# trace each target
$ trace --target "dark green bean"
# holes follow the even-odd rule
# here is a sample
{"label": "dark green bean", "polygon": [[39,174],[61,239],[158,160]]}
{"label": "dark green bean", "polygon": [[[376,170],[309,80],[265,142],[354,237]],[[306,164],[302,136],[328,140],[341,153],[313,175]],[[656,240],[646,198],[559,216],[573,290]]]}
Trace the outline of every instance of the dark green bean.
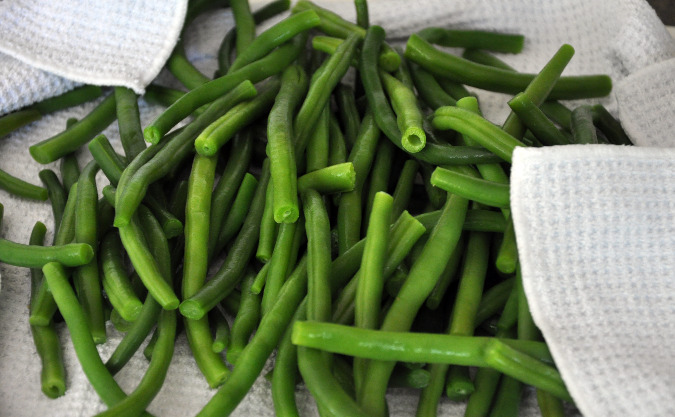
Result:
{"label": "dark green bean", "polygon": [[[460,239],[451,256],[446,265],[446,266],[437,283],[427,299],[426,304],[427,308],[433,310],[437,310],[450,285],[456,277],[457,272],[460,266],[465,247],[465,239]],[[467,213],[468,216],[473,210],[469,210]],[[430,226],[428,230],[433,229]]]}
{"label": "dark green bean", "polygon": [[110,94],[90,113],[65,131],[30,147],[29,150],[32,157],[38,162],[42,164],[53,162],[66,155],[77,150],[81,146],[89,141],[102,131],[114,121],[116,117],[115,108],[115,98],[114,94]]}
{"label": "dark green bean", "polygon": [[564,417],[566,414],[561,400],[553,395],[545,391],[537,390],[537,400],[542,416],[543,417]]}
{"label": "dark green bean", "polygon": [[467,49],[463,52],[462,57],[468,60],[479,64],[511,71],[515,71],[515,69],[498,58],[483,50],[477,49]]}
{"label": "dark green bean", "polygon": [[149,103],[160,105],[164,107],[168,107],[171,105],[184,95],[186,93],[183,91],[153,84],[146,87],[146,91],[142,98]]}
{"label": "dark green bean", "polygon": [[354,90],[346,84],[340,83],[335,90],[335,95],[340,121],[344,130],[344,134],[345,140],[349,149],[353,147],[360,129],[360,118],[356,103]]}
{"label": "dark green bean", "polygon": [[389,180],[395,149],[389,141],[380,141],[376,151],[375,157],[370,174],[370,183],[368,189],[368,193],[366,197],[366,204],[364,214],[363,229],[367,231],[368,220],[372,207],[375,194],[380,191],[387,192]]}
{"label": "dark green bean", "polygon": [[597,104],[592,107],[594,122],[598,127],[607,137],[611,143],[619,145],[632,145],[632,142],[623,129],[620,122],[615,119],[602,104]]}
{"label": "dark green bean", "polygon": [[0,138],[1,138],[18,129],[42,118],[42,114],[37,110],[32,108],[16,111],[0,117]]}
{"label": "dark green bean", "polygon": [[142,304],[136,295],[132,287],[126,272],[122,257],[123,248],[119,236],[116,232],[110,231],[103,239],[101,243],[101,267],[103,274],[102,283],[111,304],[124,320],[131,322],[135,321],[138,317],[142,308]]}
{"label": "dark green bean", "polygon": [[246,173],[238,189],[237,194],[234,200],[227,216],[224,221],[217,240],[216,246],[213,253],[215,255],[219,254],[223,249],[238,232],[244,222],[252,203],[258,186],[258,182],[252,174]]}
{"label": "dark green bean", "polygon": [[257,250],[255,256],[260,262],[267,263],[271,258],[277,236],[277,224],[274,219],[273,199],[274,189],[273,185],[269,183],[267,188],[262,216],[260,222],[259,236]]}
{"label": "dark green bean", "polygon": [[557,128],[525,93],[520,93],[509,101],[509,105],[518,117],[523,123],[535,136],[541,142],[546,145],[564,145],[570,143],[563,133]]}
{"label": "dark green bean", "polygon": [[13,176],[10,174],[0,169],[0,189],[3,189],[14,195],[25,198],[41,201],[47,200],[48,196],[48,190],[44,188],[31,184]]}
{"label": "dark green bean", "polygon": [[252,43],[256,36],[255,28],[255,24],[249,5],[248,0],[230,0],[230,4],[236,25],[236,49],[237,55],[241,55],[248,47]]}
{"label": "dark green bean", "polygon": [[60,172],[64,188],[68,192],[72,191],[72,186],[76,183],[78,179],[80,174],[80,170],[77,159],[75,155],[72,153],[65,156],[61,159],[60,168]]}
{"label": "dark green bean", "polygon": [[582,144],[597,144],[598,140],[597,136],[596,129],[593,123],[593,116],[592,107],[587,105],[577,107],[577,108],[572,111],[570,121],[570,129],[573,135],[575,143]]}
{"label": "dark green bean", "polygon": [[138,107],[137,95],[131,90],[125,87],[115,87],[115,92],[116,112],[119,126],[120,138],[125,154],[130,161],[146,148],[143,136]]}
{"label": "dark green bean", "polygon": [[51,204],[54,221],[54,229],[58,230],[61,220],[67,199],[67,194],[53,170],[46,169],[39,172],[39,176],[41,180],[48,192],[49,199]]}
{"label": "dark green bean", "polygon": [[503,281],[484,292],[477,310],[476,313],[475,325],[477,326],[498,312],[502,310],[513,288],[515,280],[514,277]]}
{"label": "dark green bean", "polygon": [[463,85],[457,82],[447,79],[438,77],[437,80],[443,90],[452,97],[456,100],[460,100],[460,99],[473,96]]}
{"label": "dark green bean", "polygon": [[209,313],[209,321],[215,329],[213,338],[212,349],[214,353],[220,353],[224,351],[230,342],[231,329],[227,320],[219,308],[214,308]]}
{"label": "dark green bean", "polygon": [[261,296],[251,292],[251,287],[255,278],[255,274],[249,271],[243,281],[241,290],[242,294],[240,306],[232,326],[230,342],[228,347],[227,356],[228,362],[236,366],[239,356],[248,342],[251,335],[255,330],[260,322],[261,314]]}
{"label": "dark green bean", "polygon": [[269,310],[276,299],[281,288],[287,276],[287,271],[290,265],[290,260],[293,243],[298,230],[297,223],[283,223],[280,225],[271,259],[265,266],[269,265],[265,286],[265,290],[262,297],[261,311],[263,315]]}
{"label": "dark green bean", "polygon": [[398,180],[393,195],[394,200],[391,215],[391,221],[394,221],[407,207],[411,199],[414,183],[417,177],[417,173],[419,169],[419,164],[413,160],[407,160],[404,164],[400,172]]}
{"label": "dark green bean", "polygon": [[525,36],[517,34],[510,34],[471,30],[454,30],[436,27],[428,27],[416,33],[428,42],[448,47],[458,47],[472,49],[488,50],[496,52],[511,53],[518,53],[522,51]]}
{"label": "dark green bean", "polygon": [[[316,122],[307,142],[306,153],[306,164],[305,171],[310,172],[324,168],[328,165],[330,140],[329,136],[330,116],[330,106],[328,102],[324,107],[317,121]],[[300,171],[304,170],[300,166]]]}
{"label": "dark green bean", "polygon": [[329,132],[330,142],[328,165],[335,165],[343,163],[347,161],[347,149],[345,139],[336,116],[331,113],[330,118]]}
{"label": "dark green bean", "polygon": [[410,70],[416,89],[421,97],[428,106],[434,110],[438,108],[438,107],[455,105],[456,101],[452,96],[445,92],[434,76],[416,64],[412,63],[409,65]]}
{"label": "dark green bean", "polygon": [[[297,370],[297,348],[291,341],[292,326],[288,326],[277,349],[277,354],[275,358],[274,371],[272,377],[272,396],[275,414],[280,417],[300,417],[295,397],[295,390],[298,371]],[[298,309],[291,320],[291,324],[296,321],[305,319],[306,313],[303,309]]]}
{"label": "dark green bean", "polygon": [[194,89],[212,80],[203,74],[190,62],[186,56],[184,45],[182,40],[179,40],[167,61],[166,66],[170,73],[184,86],[189,89]]}
{"label": "dark green bean", "polygon": [[[478,64],[443,52],[435,48],[419,36],[414,34],[407,40],[405,57],[418,64],[433,73],[467,85],[491,91],[513,94],[523,91],[535,76],[531,74],[523,74]],[[549,97],[553,99],[577,99],[607,96],[612,88],[611,79],[605,75],[588,75],[586,76],[577,76],[561,77],[551,91]]]}

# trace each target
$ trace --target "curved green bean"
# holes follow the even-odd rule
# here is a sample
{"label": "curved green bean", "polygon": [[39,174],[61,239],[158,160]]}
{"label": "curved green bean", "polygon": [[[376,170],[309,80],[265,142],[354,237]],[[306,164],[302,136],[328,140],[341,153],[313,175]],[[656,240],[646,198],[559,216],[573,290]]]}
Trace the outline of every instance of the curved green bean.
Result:
{"label": "curved green bean", "polygon": [[413,91],[395,78],[385,72],[381,72],[380,75],[383,85],[389,96],[392,106],[397,117],[397,122],[401,135],[401,144],[405,150],[411,153],[416,153],[423,149],[426,143],[426,135],[424,131],[422,123],[423,117],[417,104],[417,100]]}
{"label": "curved green bean", "polygon": [[138,100],[137,96],[131,89],[124,87],[115,87],[114,93],[115,95],[116,111],[121,141],[125,154],[129,160],[133,160],[136,156],[146,148],[142,131],[138,106]]}
{"label": "curved green bean", "polygon": [[248,273],[243,281],[242,288],[242,295],[239,309],[232,325],[230,341],[227,352],[227,358],[228,362],[236,366],[239,356],[248,342],[251,335],[259,324],[261,316],[261,295],[251,292],[251,287],[256,276],[252,273]]}
{"label": "curved green bean", "polygon": [[52,207],[52,211],[54,219],[54,229],[58,230],[65,207],[67,199],[67,194],[55,173],[50,169],[47,169],[40,171],[39,176],[41,180],[48,192],[49,199]]}
{"label": "curved green bean", "polygon": [[575,143],[582,144],[597,144],[598,140],[597,136],[596,129],[593,123],[593,114],[592,107],[587,105],[576,107],[572,112],[570,119],[570,127]]}
{"label": "curved green bean", "polygon": [[14,195],[25,198],[41,201],[47,200],[48,196],[48,190],[44,188],[31,184],[13,176],[6,172],[0,169],[0,189],[3,189]]}
{"label": "curved green bean", "polygon": [[459,172],[454,171],[439,167],[433,173],[431,179],[432,185],[443,189],[449,192],[480,203],[496,207],[508,208],[510,199],[509,195],[510,187],[504,184],[484,180],[472,177]]}
{"label": "curved green bean", "polygon": [[101,243],[101,267],[103,275],[102,281],[103,287],[113,308],[119,313],[121,317],[127,321],[132,322],[136,320],[142,308],[142,304],[135,293],[132,287],[123,262],[122,255],[123,248],[119,236],[116,232],[112,231],[106,234]]}

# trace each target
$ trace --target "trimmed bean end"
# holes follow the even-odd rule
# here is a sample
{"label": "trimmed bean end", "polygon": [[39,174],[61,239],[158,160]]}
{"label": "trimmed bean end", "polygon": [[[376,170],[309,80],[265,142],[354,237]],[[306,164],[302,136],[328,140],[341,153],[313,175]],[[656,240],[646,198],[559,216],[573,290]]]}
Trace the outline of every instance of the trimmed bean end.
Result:
{"label": "trimmed bean end", "polygon": [[198,154],[205,156],[212,156],[218,151],[219,147],[207,138],[198,138],[195,142],[195,148]]}
{"label": "trimmed bean end", "polygon": [[220,353],[224,351],[226,347],[225,343],[224,343],[221,341],[214,341],[212,345],[212,351],[215,353]]}
{"label": "trimmed bean end", "polygon": [[65,384],[60,380],[54,380],[42,384],[42,392],[48,397],[54,399],[62,396],[65,394],[66,388]]}
{"label": "trimmed bean end", "polygon": [[295,223],[299,217],[299,210],[297,206],[282,206],[274,211],[274,219],[276,223]]}
{"label": "trimmed bean end", "polygon": [[179,236],[183,234],[184,228],[183,230],[183,225],[181,221],[177,219],[169,219],[161,226],[167,239],[171,239]]}
{"label": "trimmed bean end", "polygon": [[[33,146],[29,147],[29,152],[35,161],[41,164],[47,164],[52,162],[55,160],[48,153],[44,152],[42,148],[38,145]],[[45,192],[45,201],[47,197],[46,189]]]}
{"label": "trimmed bean end", "polygon": [[197,302],[191,299],[187,299],[182,302],[178,307],[181,314],[188,319],[197,320],[201,319],[206,313],[201,305]]}
{"label": "trimmed bean end", "polygon": [[388,51],[383,53],[379,57],[378,62],[381,69],[387,72],[391,73],[397,70],[401,63],[401,58],[396,52],[392,51]]}
{"label": "trimmed bean end", "polygon": [[517,259],[509,256],[498,256],[496,260],[496,266],[499,271],[505,274],[511,274],[515,273],[517,261]]}
{"label": "trimmed bean end", "polygon": [[151,125],[147,127],[146,127],[143,132],[144,138],[146,141],[152,144],[156,144],[161,140],[162,136],[158,128],[152,125]]}
{"label": "trimmed bean end", "polygon": [[401,139],[402,145],[407,152],[416,153],[420,151],[425,148],[426,142],[426,136],[425,132],[421,129],[417,127],[407,127]]}

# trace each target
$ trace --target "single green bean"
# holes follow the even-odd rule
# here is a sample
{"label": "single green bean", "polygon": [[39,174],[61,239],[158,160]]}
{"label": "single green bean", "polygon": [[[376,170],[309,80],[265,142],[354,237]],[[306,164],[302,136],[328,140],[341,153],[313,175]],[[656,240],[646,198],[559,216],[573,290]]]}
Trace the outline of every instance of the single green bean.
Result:
{"label": "single green bean", "polygon": [[360,27],[365,28],[369,27],[369,22],[368,7],[367,0],[354,0],[357,18],[357,23]]}
{"label": "single green bean", "polygon": [[266,289],[268,275],[271,264],[271,262],[267,262],[269,263],[264,264],[262,268],[258,272],[251,287],[250,291],[255,294],[260,294],[264,286]]}
{"label": "single green bean", "polygon": [[[355,296],[354,323],[355,327],[374,329],[378,327],[382,293],[384,285],[384,270],[386,261],[387,247],[386,241],[389,234],[389,229],[394,207],[394,198],[386,193],[378,192],[375,197],[366,237],[366,243],[361,262],[360,275]],[[354,384],[358,395],[363,384],[368,364],[367,361],[355,359],[354,366]]]}
{"label": "single green bean", "polygon": [[[149,185],[168,173],[173,167],[177,165],[192,152],[194,137],[207,126],[229,110],[235,104],[256,94],[255,88],[250,81],[244,81],[230,92],[210,105],[208,109],[187,126],[179,133],[158,150],[152,147],[140,154],[135,160],[139,160],[140,166],[136,166],[137,171],[133,172],[133,163],[128,167],[132,172],[127,183],[123,182],[124,174],[120,182],[120,190],[116,197],[116,209],[115,226],[119,227],[127,224],[146,193]],[[146,163],[142,164],[146,151],[150,157],[153,152],[157,153]]]}
{"label": "single green bean", "polygon": [[248,342],[251,335],[255,330],[260,322],[261,314],[261,295],[251,292],[251,287],[255,278],[255,273],[247,273],[242,285],[242,296],[239,310],[232,325],[230,342],[228,347],[227,356],[228,362],[236,366],[239,356]]}
{"label": "single green bean", "polygon": [[[433,73],[467,85],[491,91],[513,94],[523,91],[535,76],[531,74],[523,74],[478,64],[443,52],[435,48],[419,36],[413,33],[408,40],[406,47],[405,57],[418,64]],[[575,99],[599,97],[608,95],[612,87],[611,79],[605,75],[588,75],[586,76],[577,76],[561,77],[550,92],[550,99]]]}
{"label": "single green bean", "polygon": [[164,107],[168,107],[174,103],[186,93],[183,91],[153,84],[146,87],[146,91],[142,98],[148,103],[160,105]]}
{"label": "single green bean", "polygon": [[273,79],[260,89],[258,95],[249,101],[243,102],[234,106],[226,113],[203,130],[195,140],[194,147],[200,155],[208,156],[215,155],[221,147],[235,135],[238,131],[252,123],[265,114],[272,105],[280,86],[279,80]]}
{"label": "single green bean", "polygon": [[483,50],[479,49],[465,49],[463,53],[462,52],[462,57],[468,60],[479,64],[511,71],[515,71],[515,69],[500,59],[489,53]]}
{"label": "single green bean", "polygon": [[496,207],[509,207],[509,186],[498,183],[475,178],[458,172],[438,167],[433,173],[431,179],[432,184],[447,191],[484,204]]}
{"label": "single green bean", "polygon": [[84,372],[95,391],[107,405],[112,406],[123,400],[126,396],[110,373],[105,367],[98,353],[87,324],[87,319],[68,281],[67,275],[60,264],[51,261],[43,267],[45,278],[53,294],[59,309],[67,324],[76,354]]}
{"label": "single green bean", "polygon": [[562,104],[558,102],[554,101],[548,101],[543,103],[539,106],[542,111],[552,120],[563,128],[567,129],[568,131],[571,130],[571,117],[572,111]]}
{"label": "single green bean", "polygon": [[68,192],[72,191],[72,186],[76,183],[78,179],[80,174],[80,170],[77,159],[74,153],[72,153],[65,156],[61,159],[60,168],[60,172],[64,188]]}
{"label": "single green bean", "polygon": [[381,141],[378,145],[370,174],[370,181],[367,194],[364,215],[363,229],[367,231],[368,220],[372,207],[375,194],[380,191],[388,192],[388,188],[390,173],[393,161],[394,153],[395,149],[389,141]]}
{"label": "single green bean", "polygon": [[409,65],[414,84],[420,96],[427,105],[434,110],[438,108],[438,107],[455,105],[456,101],[450,94],[446,93],[434,76],[416,64],[412,63]]}
{"label": "single green bean", "polygon": [[16,266],[32,268],[40,268],[50,262],[59,262],[65,266],[74,267],[84,265],[88,263],[92,260],[94,253],[90,245],[83,243],[75,243],[63,245],[44,247],[26,245],[12,242],[4,239],[0,239],[0,262]]}
{"label": "single green bean", "polygon": [[[332,55],[344,41],[344,39],[337,37],[316,35],[312,39],[312,48],[319,51]],[[379,55],[377,59],[378,66],[383,69],[390,67],[391,56],[393,51],[386,47]],[[351,66],[358,67],[358,59],[352,59]],[[399,59],[399,65],[400,63],[400,57]]]}
{"label": "single green bean", "polygon": [[307,317],[311,320],[326,321],[330,320],[331,310],[331,295],[329,283],[329,273],[331,253],[330,225],[325,205],[321,196],[317,191],[310,189],[302,194],[303,205],[307,235],[307,253],[308,265],[307,269],[308,279],[308,298]]}
{"label": "single green bean", "polygon": [[51,204],[54,221],[54,229],[58,230],[65,207],[67,199],[67,194],[53,170],[46,169],[39,172],[39,176],[41,180],[48,192],[49,199]]}
{"label": "single green bean", "polygon": [[514,278],[509,278],[497,284],[488,290],[484,292],[476,312],[475,325],[479,325],[492,316],[503,309],[508,298],[512,291],[515,280]]}
{"label": "single green bean", "polygon": [[632,145],[632,142],[623,129],[620,122],[615,119],[602,104],[597,104],[592,107],[594,122],[598,127],[607,137],[611,143],[619,145]]}
{"label": "single green bean", "polygon": [[224,315],[219,308],[213,308],[209,314],[209,320],[215,329],[213,338],[212,349],[214,353],[222,353],[230,343],[231,330],[228,322]]}
{"label": "single green bean", "polygon": [[16,111],[0,117],[0,138],[1,138],[16,130],[33,122],[41,119],[43,115],[37,110],[33,108],[28,108],[22,110]]}
{"label": "single green bean", "polygon": [[31,184],[13,176],[10,174],[0,169],[0,189],[3,189],[14,195],[25,198],[41,201],[47,200],[48,196],[48,190],[44,188]]}
{"label": "single green bean", "polygon": [[417,103],[417,100],[413,91],[395,78],[382,71],[380,75],[383,85],[389,96],[392,106],[397,117],[397,122],[401,135],[401,144],[406,151],[413,153],[419,152],[426,145],[426,135],[423,129],[422,122],[423,117]]}
{"label": "single green bean", "polygon": [[524,36],[519,34],[512,34],[491,32],[472,30],[454,30],[436,27],[428,27],[416,33],[428,42],[448,47],[458,47],[470,49],[490,50],[490,51],[515,54],[521,52],[524,44]]}
{"label": "single green bean", "polygon": [[308,84],[307,77],[301,66],[294,65],[287,68],[282,75],[280,90],[268,117],[267,134],[268,139],[267,154],[270,160],[271,180],[275,189],[274,196],[274,220],[278,223],[286,222],[291,223],[297,220],[299,212],[297,193],[297,170],[292,140],[293,134],[293,112],[302,99]]}
{"label": "single green bean", "polygon": [[131,90],[125,87],[115,87],[115,93],[116,110],[120,134],[120,138],[125,154],[130,161],[146,148],[142,131],[138,106],[137,95]]}
{"label": "single green bean", "polygon": [[115,98],[114,94],[110,94],[90,113],[71,127],[65,131],[30,147],[29,151],[34,160],[42,164],[53,162],[66,155],[77,150],[81,146],[93,138],[113,122],[116,118],[115,107]]}
{"label": "single green bean", "polygon": [[502,241],[498,251],[496,261],[495,263],[498,270],[505,274],[512,274],[515,272],[518,261],[518,251],[515,236],[515,232],[512,219],[509,217]]}
{"label": "single green bean", "polygon": [[218,255],[223,249],[237,233],[240,229],[245,220],[253,201],[258,186],[258,182],[252,174],[246,173],[239,187],[231,208],[218,235],[218,239],[213,254]]}
{"label": "single green bean", "polygon": [[[450,285],[456,277],[457,272],[461,263],[465,247],[465,239],[460,239],[451,256],[443,272],[436,285],[430,294],[426,302],[427,308],[434,310],[438,309]],[[468,216],[473,210],[469,210],[467,213]],[[432,226],[428,228],[431,230]]]}
{"label": "single green bean", "polygon": [[492,417],[516,417],[521,413],[519,412],[522,394],[523,384],[516,379],[505,375],[503,375],[500,380],[500,384],[493,401],[489,416]]}
{"label": "single green bean", "polygon": [[[272,377],[272,395],[275,414],[280,417],[300,417],[295,397],[295,390],[298,371],[297,370],[297,348],[291,341],[292,326],[288,326],[277,349],[277,354],[275,358],[274,371]],[[291,320],[291,324],[296,321],[305,319],[305,313],[304,309],[298,309]]]}
{"label": "single green bean", "polygon": [[280,225],[271,259],[265,266],[269,265],[265,286],[265,290],[262,297],[261,312],[264,315],[269,310],[276,299],[281,288],[287,277],[287,271],[290,265],[290,260],[293,244],[298,228],[297,223],[283,223]]}
{"label": "single green bean", "polygon": [[116,311],[127,321],[132,322],[136,320],[142,308],[142,304],[135,293],[126,272],[122,257],[122,252],[123,248],[119,236],[116,232],[112,231],[105,235],[101,243],[101,267],[103,274],[102,283],[111,304]]}
{"label": "single green bean", "polygon": [[194,89],[212,80],[203,74],[190,62],[186,56],[184,45],[182,40],[179,40],[173,50],[166,63],[166,67],[173,76],[184,86],[189,89]]}
{"label": "single green bean", "polygon": [[542,417],[564,417],[566,414],[561,400],[553,395],[545,391],[541,390],[537,390],[537,400]]}
{"label": "single green bean", "polygon": [[274,193],[273,186],[270,181],[267,188],[263,211],[260,223],[259,237],[258,241],[257,250],[255,256],[260,262],[267,263],[271,258],[277,236],[277,232],[278,226],[274,219],[273,206],[273,195]]}
{"label": "single green bean", "polygon": [[305,38],[301,35],[275,50],[265,57],[229,74],[213,80],[194,89],[187,93],[169,107],[148,126],[144,130],[144,138],[151,143],[156,143],[178,123],[203,105],[218,99],[233,89],[238,85],[248,80],[250,83],[259,82],[284,70],[298,55],[305,42]]}
{"label": "single green bean", "polygon": [[250,9],[248,0],[230,0],[230,6],[235,20],[237,37],[236,38],[236,49],[237,55],[241,55],[253,41],[256,37],[255,28],[255,23]]}
{"label": "single green bean", "polygon": [[437,80],[443,90],[452,97],[456,100],[459,100],[466,97],[470,97],[474,96],[466,88],[463,84],[447,79],[439,77]]}
{"label": "single green bean", "polygon": [[[259,231],[267,186],[270,178],[269,163],[267,159],[263,166],[263,171],[254,196],[250,211],[247,215],[241,230],[231,248],[225,261],[215,275],[206,283],[195,287],[187,295],[184,291],[184,300],[179,307],[183,316],[193,320],[199,320],[213,307],[230,293],[241,279],[245,268],[255,249],[259,235]],[[202,253],[196,252],[194,257],[202,257]]]}
{"label": "single green bean", "polygon": [[30,107],[37,109],[43,115],[67,108],[76,106],[94,100],[102,95],[102,90],[100,86],[85,85],[57,96],[49,98],[34,104]]}
{"label": "single green bean", "polygon": [[509,105],[514,112],[523,123],[535,136],[540,141],[546,145],[564,145],[570,143],[562,132],[548,118],[525,93],[520,93],[509,101]]}
{"label": "single green bean", "polygon": [[331,113],[330,118],[329,132],[330,142],[328,165],[336,165],[347,161],[347,149],[345,139],[336,116]]}
{"label": "single green bean", "polygon": [[311,189],[315,190],[323,194],[327,194],[353,191],[355,184],[355,172],[353,164],[350,161],[336,165],[330,166],[316,170],[304,175],[298,179],[298,192],[303,193]]}
{"label": "single green bean", "polygon": [[330,139],[329,135],[330,123],[330,106],[328,102],[324,107],[317,121],[316,122],[307,142],[305,159],[306,167],[299,167],[300,171],[310,172],[324,168],[328,165],[330,146]]}
{"label": "single green bean", "polygon": [[391,221],[394,221],[407,207],[411,199],[414,183],[417,177],[417,173],[419,169],[419,163],[414,160],[409,159],[404,164],[397,182],[393,195],[394,200],[391,215]]}
{"label": "single green bean", "polygon": [[570,129],[573,135],[575,143],[582,144],[597,144],[598,140],[597,136],[596,129],[593,123],[593,114],[592,107],[587,105],[577,107],[577,108],[572,111],[570,119]]}

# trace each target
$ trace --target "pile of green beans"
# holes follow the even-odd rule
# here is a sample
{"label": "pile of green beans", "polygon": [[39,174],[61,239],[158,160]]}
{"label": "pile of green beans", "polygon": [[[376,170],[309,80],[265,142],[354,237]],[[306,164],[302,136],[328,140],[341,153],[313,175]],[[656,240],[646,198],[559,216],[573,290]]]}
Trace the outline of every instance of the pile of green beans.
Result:
{"label": "pile of green beans", "polygon": [[[306,0],[298,1],[288,17],[259,34],[255,25],[290,8],[288,0],[278,0],[253,13],[246,0],[229,1],[235,23],[217,52],[219,69],[214,79],[197,71],[178,44],[166,67],[188,89],[184,91],[149,85],[145,100],[168,107],[155,120],[143,127],[136,93],[118,86],[80,121],[70,121],[67,130],[30,146],[30,154],[41,164],[60,161],[60,176],[48,168],[39,174],[46,189],[23,183],[0,170],[0,187],[22,198],[49,199],[54,217],[54,241],[44,247],[45,225],[37,222],[28,245],[0,239],[0,262],[31,268],[30,325],[42,367],[42,391],[51,398],[67,391],[56,323],[63,316],[85,375],[108,408],[101,416],[143,416],[164,382],[173,355],[176,335],[184,331],[197,365],[215,394],[202,410],[193,411],[203,417],[229,415],[245,397],[275,349],[277,353],[270,381],[275,411],[279,416],[299,416],[295,395],[298,372],[323,416],[388,416],[386,393],[390,386],[419,391],[418,417],[436,416],[439,401],[467,401],[466,416],[517,416],[524,384],[536,387],[543,416],[557,416],[571,397],[531,317],[522,284],[514,229],[510,216],[509,167],[515,147],[576,144],[631,144],[621,126],[601,104],[585,104],[572,110],[558,100],[597,98],[609,94],[612,82],[605,75],[561,76],[575,49],[564,44],[538,74],[521,74],[484,50],[518,54],[525,39],[520,35],[432,27],[411,35],[401,52],[386,44],[384,28],[370,25],[366,0],[355,0],[356,24]],[[0,137],[51,112],[105,95],[97,87],[84,87],[0,118]],[[134,392],[124,393],[114,378],[147,338],[148,369]],[[464,86],[514,95],[503,103],[512,112],[501,127],[483,117],[475,93]],[[105,364],[95,346],[106,342],[106,319],[125,335]],[[189,6],[185,27],[199,14],[224,6],[217,2],[193,0]],[[117,118],[124,156],[117,153],[102,131]],[[73,153],[85,144],[93,160],[80,170]],[[462,57],[446,53],[444,46],[467,48]],[[100,170],[110,184],[99,190],[95,178]]]}

